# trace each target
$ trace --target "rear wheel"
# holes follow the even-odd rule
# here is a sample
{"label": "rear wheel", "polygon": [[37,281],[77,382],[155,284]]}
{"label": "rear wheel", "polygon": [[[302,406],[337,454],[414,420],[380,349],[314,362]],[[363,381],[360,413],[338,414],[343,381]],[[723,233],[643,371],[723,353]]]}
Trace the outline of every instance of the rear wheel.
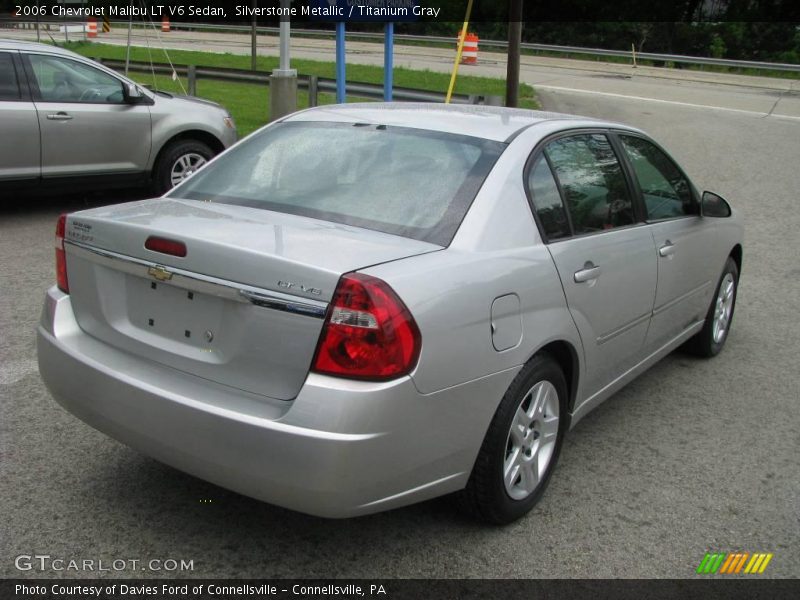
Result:
{"label": "rear wheel", "polygon": [[170,189],[184,180],[209,161],[214,155],[213,150],[206,144],[197,140],[187,139],[172,142],[163,150],[155,167],[153,182],[156,193],[161,194],[165,193]]}
{"label": "rear wheel", "polygon": [[543,494],[556,463],[565,433],[567,387],[562,371],[556,362],[546,353],[533,358],[517,376],[504,396],[490,425],[466,488],[460,494],[459,503],[466,512],[479,519],[499,524],[512,522],[529,512]]}
{"label": "rear wheel", "polygon": [[716,355],[722,350],[731,328],[738,286],[739,273],[736,263],[732,258],[728,257],[717,287],[714,298],[707,313],[703,329],[686,343],[684,347],[690,353],[704,357],[711,357]]}

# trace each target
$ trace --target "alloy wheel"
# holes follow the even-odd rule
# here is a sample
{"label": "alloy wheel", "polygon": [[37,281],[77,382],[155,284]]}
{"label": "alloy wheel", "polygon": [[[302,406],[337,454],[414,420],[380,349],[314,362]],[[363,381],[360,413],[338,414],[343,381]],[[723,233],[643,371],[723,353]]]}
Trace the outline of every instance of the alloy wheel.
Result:
{"label": "alloy wheel", "polygon": [[557,390],[551,382],[544,380],[536,383],[523,397],[514,415],[507,439],[503,468],[503,478],[506,492],[513,500],[523,500],[533,493],[545,474],[555,451],[559,428],[559,399]]}
{"label": "alloy wheel", "polygon": [[712,334],[714,342],[718,344],[722,341],[727,333],[732,315],[735,291],[735,282],[732,273],[726,273],[720,285],[715,307],[712,329]]}
{"label": "alloy wheel", "polygon": [[190,152],[182,155],[176,160],[172,167],[170,174],[170,178],[172,186],[179,184],[207,162],[207,159],[199,153]]}

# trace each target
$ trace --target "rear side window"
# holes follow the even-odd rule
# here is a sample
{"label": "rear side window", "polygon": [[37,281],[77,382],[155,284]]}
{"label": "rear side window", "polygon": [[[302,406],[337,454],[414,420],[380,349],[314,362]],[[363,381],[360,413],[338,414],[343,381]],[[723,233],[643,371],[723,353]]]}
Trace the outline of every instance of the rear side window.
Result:
{"label": "rear side window", "polygon": [[484,180],[504,148],[504,144],[480,138],[383,125],[317,122],[290,122],[276,125],[252,136],[176,188],[169,196],[174,197],[242,205],[295,214],[366,228],[443,245],[449,244]]}
{"label": "rear side window", "polygon": [[11,53],[0,52],[0,101],[15,101],[21,99],[20,91],[15,68],[13,62]]}
{"label": "rear side window", "polygon": [[648,220],[668,219],[697,213],[689,182],[664,152],[648,141],[638,137],[620,135],[619,138],[634,170],[642,192]]}
{"label": "rear side window", "polygon": [[631,197],[628,190],[626,179],[620,164],[606,135],[592,133],[571,136],[554,140],[546,145],[545,152],[563,192],[575,235],[592,233],[633,224],[635,221]]}
{"label": "rear side window", "polygon": [[536,163],[529,171],[527,181],[528,190],[540,223],[549,241],[571,236],[570,228],[567,217],[558,188],[549,165],[544,157],[540,156]]}

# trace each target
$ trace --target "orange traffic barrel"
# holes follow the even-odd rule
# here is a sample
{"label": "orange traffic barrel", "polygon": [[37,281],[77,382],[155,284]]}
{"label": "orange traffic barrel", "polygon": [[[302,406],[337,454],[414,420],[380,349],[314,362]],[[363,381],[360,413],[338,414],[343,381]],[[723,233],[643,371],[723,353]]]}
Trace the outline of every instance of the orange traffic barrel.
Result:
{"label": "orange traffic barrel", "polygon": [[477,64],[479,36],[472,33],[468,33],[465,38],[462,51],[462,64]]}
{"label": "orange traffic barrel", "polygon": [[164,15],[162,18],[162,22],[161,31],[164,32],[170,32],[170,22],[168,16]]}
{"label": "orange traffic barrel", "polygon": [[92,17],[88,17],[87,21],[86,30],[88,38],[97,38],[97,22],[96,18]]}
{"label": "orange traffic barrel", "polygon": [[[473,33],[468,33],[466,38],[464,38],[464,46],[461,51],[461,63],[467,65],[473,65],[478,63],[478,36]],[[461,36],[465,34],[461,30],[456,39],[456,43],[461,42]]]}

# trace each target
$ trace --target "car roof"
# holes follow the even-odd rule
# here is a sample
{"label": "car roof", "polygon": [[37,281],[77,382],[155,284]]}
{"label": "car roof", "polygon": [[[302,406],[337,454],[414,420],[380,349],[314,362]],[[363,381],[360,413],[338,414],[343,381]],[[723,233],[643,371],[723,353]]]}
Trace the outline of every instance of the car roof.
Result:
{"label": "car roof", "polygon": [[383,103],[366,102],[350,104],[330,105],[305,110],[288,117],[286,121],[315,121],[378,124],[422,129],[477,137],[507,143],[525,128],[544,122],[564,121],[565,128],[596,127],[612,127],[637,131],[627,126],[586,117],[553,112],[482,105],[423,103]]}
{"label": "car roof", "polygon": [[28,41],[4,39],[0,37],[0,49],[7,50],[34,51],[42,51],[54,54],[75,57],[80,56],[69,50],[50,44]]}

